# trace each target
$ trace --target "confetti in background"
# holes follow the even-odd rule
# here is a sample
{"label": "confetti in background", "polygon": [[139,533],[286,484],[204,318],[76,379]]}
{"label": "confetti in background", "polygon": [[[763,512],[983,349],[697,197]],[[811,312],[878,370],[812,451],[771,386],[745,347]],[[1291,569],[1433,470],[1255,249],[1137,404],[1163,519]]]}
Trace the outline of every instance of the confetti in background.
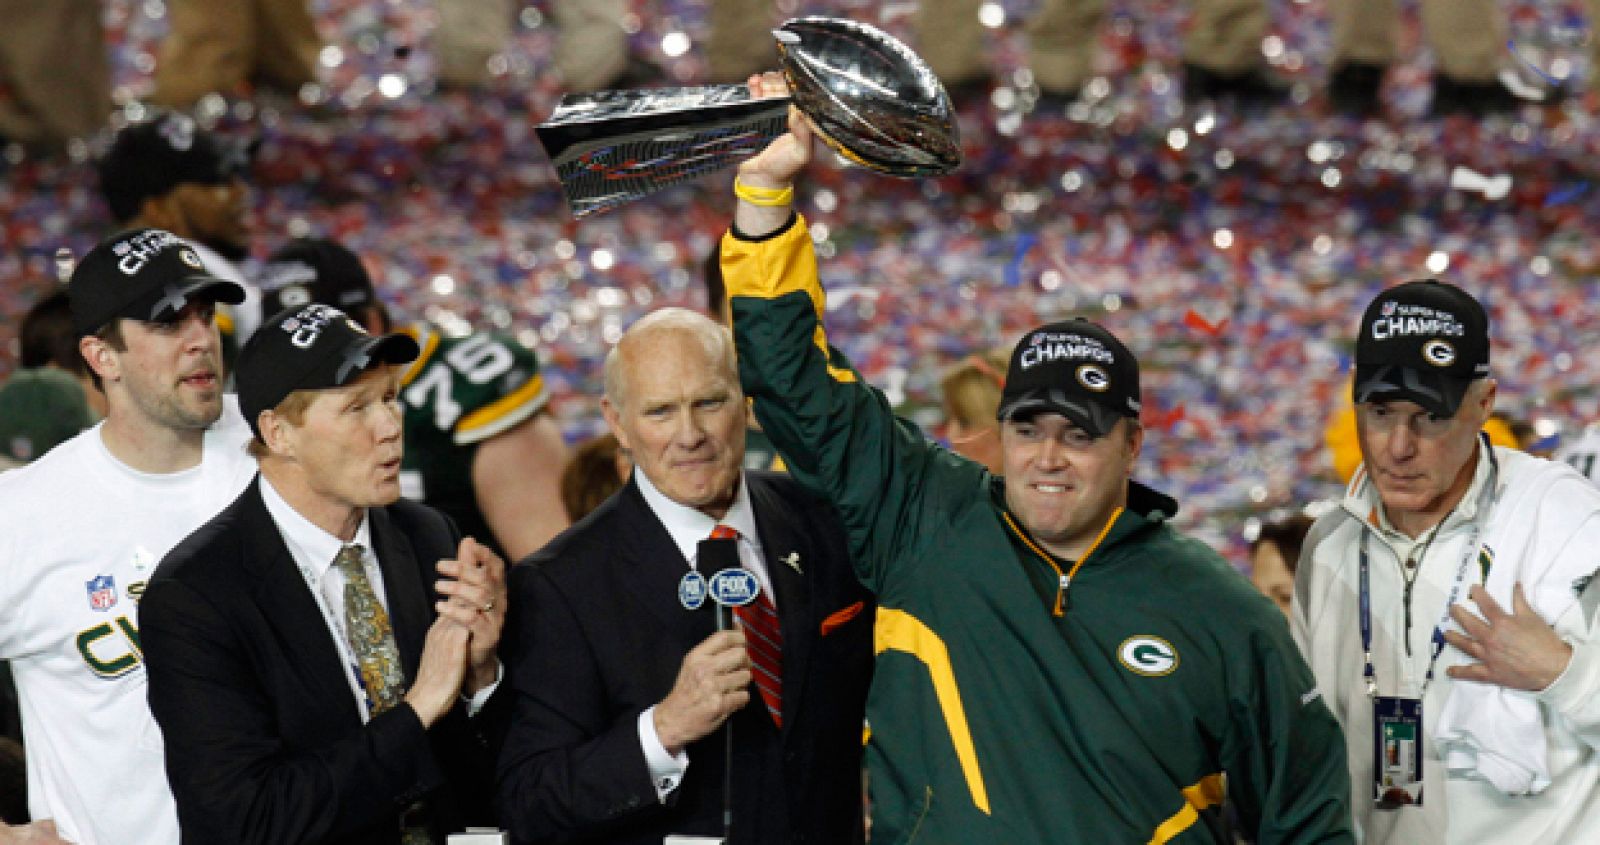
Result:
{"label": "confetti in background", "polygon": [[[1575,3],[1511,2],[1508,66],[1568,79],[1578,94],[1555,106],[1482,122],[1425,119],[1430,66],[1410,3],[1400,37],[1408,61],[1392,70],[1385,91],[1390,120],[1363,123],[1328,115],[1321,92],[1330,45],[1321,0],[1276,3],[1262,57],[1293,85],[1291,102],[1255,116],[1183,107],[1177,48],[1185,4],[1154,0],[1112,2],[1090,103],[1054,117],[1015,111],[1028,1],[987,4],[999,90],[961,112],[967,162],[958,174],[936,181],[896,181],[824,161],[801,188],[831,293],[830,336],[914,420],[935,423],[940,370],[976,348],[1005,343],[1035,323],[1080,313],[1105,322],[1143,359],[1148,436],[1139,476],[1180,498],[1180,523],[1241,561],[1245,517],[1337,494],[1321,431],[1345,390],[1350,336],[1364,302],[1385,283],[1433,275],[1462,284],[1486,301],[1494,320],[1501,407],[1568,429],[1600,417],[1600,254],[1597,250],[1600,130],[1585,103],[1588,25]],[[436,14],[428,3],[313,0],[325,39],[322,87],[311,110],[280,96],[202,103],[200,115],[223,131],[258,135],[263,142],[253,175],[258,259],[291,235],[334,236],[365,256],[394,310],[451,328],[494,327],[538,349],[548,371],[554,410],[571,440],[598,432],[599,361],[623,328],[646,310],[668,304],[703,307],[699,267],[731,217],[730,174],[718,174],[580,224],[572,222],[533,130],[561,94],[548,62],[555,34],[542,4],[520,8],[516,38],[492,65],[497,77],[483,91],[435,91],[429,40]],[[0,169],[0,373],[13,366],[15,320],[53,281],[56,249],[85,250],[111,227],[83,147],[68,160],[31,160],[10,148]],[[665,85],[701,82],[706,0],[644,0],[628,20],[634,50],[665,69]],[[161,0],[108,0],[105,17],[119,103],[133,103],[146,89],[166,17]],[[909,39],[913,3],[780,1],[773,18],[824,12],[869,21]],[[1503,195],[1451,187],[1456,167],[1511,181]]]}

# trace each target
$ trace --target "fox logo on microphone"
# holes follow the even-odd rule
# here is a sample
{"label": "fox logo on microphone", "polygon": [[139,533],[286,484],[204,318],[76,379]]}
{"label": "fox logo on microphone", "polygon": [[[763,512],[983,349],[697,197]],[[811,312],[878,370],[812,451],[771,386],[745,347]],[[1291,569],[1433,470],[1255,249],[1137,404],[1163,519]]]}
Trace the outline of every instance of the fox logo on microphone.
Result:
{"label": "fox logo on microphone", "polygon": [[754,602],[760,593],[760,584],[754,574],[744,569],[728,568],[715,573],[709,580],[709,592],[714,601],[723,606],[740,607]]}

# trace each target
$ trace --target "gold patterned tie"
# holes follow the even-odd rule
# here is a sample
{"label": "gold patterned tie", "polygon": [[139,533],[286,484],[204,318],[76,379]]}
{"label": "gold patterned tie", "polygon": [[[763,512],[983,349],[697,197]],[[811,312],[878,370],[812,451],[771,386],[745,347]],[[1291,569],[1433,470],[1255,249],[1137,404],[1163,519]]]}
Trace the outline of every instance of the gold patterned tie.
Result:
{"label": "gold patterned tie", "polygon": [[[356,543],[343,546],[333,562],[345,578],[344,599],[346,637],[357,661],[363,685],[367,693],[371,715],[375,716],[388,710],[400,702],[404,692],[404,676],[389,616],[377,597],[363,563],[363,548]],[[410,806],[401,817],[401,842],[405,845],[432,845],[433,840],[423,821],[423,804],[419,802]]]}
{"label": "gold patterned tie", "polygon": [[388,613],[378,599],[363,564],[363,549],[359,544],[344,545],[333,563],[345,577],[344,602],[346,637],[355,656],[373,717],[399,704],[404,692],[404,676]]}

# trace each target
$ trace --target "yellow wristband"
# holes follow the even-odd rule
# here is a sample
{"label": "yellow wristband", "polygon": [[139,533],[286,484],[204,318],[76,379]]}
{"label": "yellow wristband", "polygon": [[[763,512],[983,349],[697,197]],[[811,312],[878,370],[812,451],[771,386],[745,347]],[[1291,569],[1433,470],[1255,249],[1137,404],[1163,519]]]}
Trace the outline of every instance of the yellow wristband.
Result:
{"label": "yellow wristband", "polygon": [[794,190],[792,185],[781,189],[765,188],[746,185],[736,177],[734,184],[734,193],[740,199],[757,206],[766,207],[772,207],[788,205],[793,202]]}

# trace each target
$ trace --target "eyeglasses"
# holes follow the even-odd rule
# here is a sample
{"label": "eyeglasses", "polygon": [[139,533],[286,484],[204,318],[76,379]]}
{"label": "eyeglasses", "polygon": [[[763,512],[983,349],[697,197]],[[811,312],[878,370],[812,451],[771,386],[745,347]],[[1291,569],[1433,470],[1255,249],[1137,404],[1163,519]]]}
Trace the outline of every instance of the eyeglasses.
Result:
{"label": "eyeglasses", "polygon": [[1455,417],[1443,417],[1420,409],[1404,411],[1387,403],[1359,403],[1357,410],[1366,428],[1377,433],[1388,434],[1403,426],[1419,437],[1430,438],[1442,436],[1450,430]]}

